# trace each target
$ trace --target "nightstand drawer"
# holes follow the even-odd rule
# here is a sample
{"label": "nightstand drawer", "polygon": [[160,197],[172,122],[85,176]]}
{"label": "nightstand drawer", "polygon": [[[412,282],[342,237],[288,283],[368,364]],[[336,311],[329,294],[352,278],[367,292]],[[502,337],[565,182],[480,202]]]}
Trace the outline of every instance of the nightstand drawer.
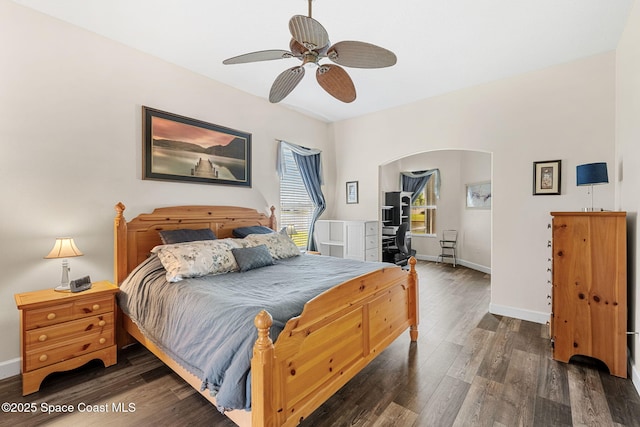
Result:
{"label": "nightstand drawer", "polygon": [[74,305],[73,311],[77,318],[87,315],[97,314],[102,313],[113,311],[113,306],[114,300],[112,295],[107,297],[101,297],[89,299],[84,299],[76,302]]}
{"label": "nightstand drawer", "polygon": [[25,347],[28,352],[39,347],[47,347],[53,342],[64,340],[68,340],[96,332],[114,328],[114,317],[113,313],[105,313],[105,314],[89,317],[60,324],[31,330],[25,333]]}
{"label": "nightstand drawer", "polygon": [[35,349],[31,351],[26,351],[25,363],[26,371],[29,371],[60,362],[113,345],[114,343],[114,330],[111,328],[106,330],[72,340],[65,344],[59,344],[41,348]]}
{"label": "nightstand drawer", "polygon": [[24,329],[29,330],[70,320],[74,319],[74,304],[70,302],[63,304],[58,304],[54,306],[40,309],[28,310],[24,311]]}

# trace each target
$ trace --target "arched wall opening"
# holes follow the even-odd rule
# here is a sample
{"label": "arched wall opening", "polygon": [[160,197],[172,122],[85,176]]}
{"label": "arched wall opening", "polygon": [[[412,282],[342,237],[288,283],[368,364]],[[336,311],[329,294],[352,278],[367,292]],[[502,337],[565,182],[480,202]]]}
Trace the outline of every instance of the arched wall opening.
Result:
{"label": "arched wall opening", "polygon": [[459,149],[445,149],[420,152],[389,161],[379,166],[379,213],[385,202],[385,192],[400,191],[400,172],[439,168],[441,175],[440,197],[437,202],[435,227],[436,233],[432,235],[412,235],[412,249],[416,250],[416,258],[435,262],[441,250],[439,243],[443,230],[458,230],[457,263],[464,266],[490,274],[492,259],[492,208],[469,208],[466,203],[467,186],[492,181],[492,165],[493,157],[491,152]]}

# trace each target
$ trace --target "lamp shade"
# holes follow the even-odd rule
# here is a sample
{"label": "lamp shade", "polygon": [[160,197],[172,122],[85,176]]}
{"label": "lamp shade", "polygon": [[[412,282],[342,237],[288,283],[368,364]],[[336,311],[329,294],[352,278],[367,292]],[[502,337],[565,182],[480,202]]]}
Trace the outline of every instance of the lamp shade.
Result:
{"label": "lamp shade", "polygon": [[289,236],[298,234],[297,229],[296,231],[295,225],[288,225],[286,228],[286,232]]}
{"label": "lamp shade", "polygon": [[66,258],[80,256],[84,255],[77,247],[73,239],[74,238],[64,237],[62,238],[57,238],[53,248],[48,255],[44,257],[45,259]]}
{"label": "lamp shade", "polygon": [[577,186],[588,185],[601,184],[608,183],[608,179],[607,166],[605,162],[599,162],[597,163],[593,163],[578,165],[576,170],[577,174]]}

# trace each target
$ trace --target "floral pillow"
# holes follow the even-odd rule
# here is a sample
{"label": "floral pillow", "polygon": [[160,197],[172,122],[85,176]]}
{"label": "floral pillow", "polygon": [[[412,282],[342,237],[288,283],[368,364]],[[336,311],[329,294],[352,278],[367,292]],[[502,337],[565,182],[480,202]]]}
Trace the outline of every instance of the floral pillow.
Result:
{"label": "floral pillow", "polygon": [[152,249],[152,253],[156,253],[165,269],[167,281],[176,282],[186,278],[203,276],[209,274],[218,274],[238,270],[238,265],[231,249],[242,247],[233,239],[221,239],[217,240],[200,241],[158,246]]}
{"label": "floral pillow", "polygon": [[252,245],[250,246],[257,246],[263,244],[267,247],[273,259],[283,259],[298,256],[301,254],[299,249],[286,233],[277,232],[279,233],[259,234],[253,234],[248,236],[244,239]]}

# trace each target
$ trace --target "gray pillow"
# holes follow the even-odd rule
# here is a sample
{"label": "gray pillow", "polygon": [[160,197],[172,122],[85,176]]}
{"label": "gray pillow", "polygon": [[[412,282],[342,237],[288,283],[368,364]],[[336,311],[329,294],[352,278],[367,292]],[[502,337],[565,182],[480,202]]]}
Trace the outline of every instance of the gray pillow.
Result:
{"label": "gray pillow", "polygon": [[166,230],[158,231],[163,244],[173,244],[196,241],[212,240],[216,240],[216,236],[212,230],[207,228],[202,229],[186,229]]}
{"label": "gray pillow", "polygon": [[266,245],[262,244],[257,246],[244,248],[235,248],[231,250],[238,265],[240,271],[243,272],[262,267],[275,264],[274,263],[273,259]]}
{"label": "gray pillow", "polygon": [[273,233],[273,230],[265,226],[257,225],[259,226],[251,226],[235,228],[232,232],[233,236],[239,238],[244,238],[251,234],[264,234]]}

